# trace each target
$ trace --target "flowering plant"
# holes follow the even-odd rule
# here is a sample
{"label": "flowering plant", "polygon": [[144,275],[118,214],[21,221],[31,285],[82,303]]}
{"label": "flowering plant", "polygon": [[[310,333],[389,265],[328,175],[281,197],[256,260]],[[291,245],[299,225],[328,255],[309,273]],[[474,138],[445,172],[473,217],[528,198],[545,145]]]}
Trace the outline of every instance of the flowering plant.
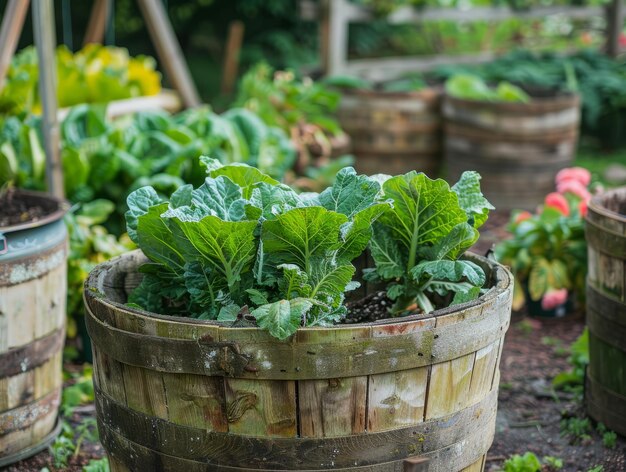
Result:
{"label": "flowering plant", "polygon": [[512,238],[504,241],[496,247],[496,255],[499,261],[510,266],[518,282],[515,286],[513,309],[520,309],[528,296],[533,301],[541,301],[542,310],[551,310],[565,303],[570,292],[574,292],[581,302],[584,298],[584,287],[587,264],[587,256],[583,222],[591,194],[588,188],[591,178],[589,171],[578,166],[561,170],[556,177],[556,191],[547,195],[543,203],[534,214],[527,211],[519,211],[513,213],[508,229],[512,234]]}

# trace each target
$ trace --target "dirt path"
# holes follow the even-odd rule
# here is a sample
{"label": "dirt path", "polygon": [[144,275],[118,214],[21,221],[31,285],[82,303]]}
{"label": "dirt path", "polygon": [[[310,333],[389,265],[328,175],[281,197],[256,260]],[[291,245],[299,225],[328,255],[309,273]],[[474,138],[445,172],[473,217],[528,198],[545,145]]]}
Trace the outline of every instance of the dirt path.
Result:
{"label": "dirt path", "polygon": [[503,463],[502,458],[531,451],[539,457],[552,456],[562,459],[564,463],[563,472],[586,471],[601,464],[606,472],[626,472],[626,440],[618,438],[615,448],[609,449],[603,446],[601,437],[595,430],[590,433],[591,438],[580,442],[561,435],[561,420],[565,416],[583,417],[582,404],[575,395],[562,392],[554,392],[550,382],[559,373],[569,369],[566,349],[582,332],[584,325],[582,318],[539,321],[514,317],[512,325],[506,337],[501,366],[501,376],[497,430],[494,443],[488,454],[487,471],[497,471]]}

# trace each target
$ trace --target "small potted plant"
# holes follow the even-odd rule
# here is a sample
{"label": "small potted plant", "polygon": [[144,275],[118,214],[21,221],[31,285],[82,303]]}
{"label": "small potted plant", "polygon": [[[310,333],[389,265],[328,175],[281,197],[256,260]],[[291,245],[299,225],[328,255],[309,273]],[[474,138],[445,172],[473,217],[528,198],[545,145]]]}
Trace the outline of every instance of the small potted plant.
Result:
{"label": "small potted plant", "polygon": [[514,211],[508,229],[512,233],[512,237],[496,246],[496,256],[500,262],[510,267],[518,282],[515,286],[513,306],[513,310],[519,310],[526,304],[530,315],[549,317],[561,317],[572,309],[574,299],[584,302],[587,252],[584,231],[584,220],[587,210],[587,204],[591,197],[588,187],[590,183],[590,174],[585,168],[573,167],[564,169],[556,175],[556,191],[548,194],[543,203],[534,214],[527,211]]}

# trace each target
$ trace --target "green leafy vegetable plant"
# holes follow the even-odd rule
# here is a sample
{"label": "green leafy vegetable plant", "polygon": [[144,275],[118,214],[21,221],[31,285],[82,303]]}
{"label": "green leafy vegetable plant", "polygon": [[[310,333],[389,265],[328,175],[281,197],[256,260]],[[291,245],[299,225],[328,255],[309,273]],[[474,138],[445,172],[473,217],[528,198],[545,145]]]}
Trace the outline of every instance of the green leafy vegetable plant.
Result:
{"label": "green leafy vegetable plant", "polygon": [[369,277],[390,282],[388,293],[396,302],[394,315],[409,308],[415,300],[426,313],[435,308],[428,296],[454,294],[453,304],[476,298],[486,278],[480,266],[458,257],[478,238],[477,228],[486,220],[490,205],[480,193],[478,174],[469,172],[452,188],[443,180],[434,181],[414,172],[399,177],[388,177],[382,185],[374,178],[358,175],[351,167],[340,170],[334,185],[321,193],[298,194],[257,169],[241,164],[223,165],[214,159],[202,157],[201,161],[209,176],[200,187],[182,186],[165,202],[151,186],[138,189],[129,196],[127,217],[128,235],[151,261],[140,268],[145,277],[128,299],[130,304],[148,311],[229,322],[249,316],[276,338],[287,339],[301,326],[326,326],[340,321],[347,312],[344,302],[345,294],[359,285],[352,280],[356,269],[350,262],[363,253],[374,234],[370,247],[376,264]]}
{"label": "green leafy vegetable plant", "polygon": [[83,466],[83,472],[110,472],[110,467],[109,462],[107,457],[104,457],[100,459],[91,459],[87,465]]}
{"label": "green leafy vegetable plant", "polygon": [[582,394],[586,366],[589,364],[589,333],[586,327],[582,333],[570,347],[570,355],[568,359],[571,365],[570,371],[559,373],[553,380],[553,384],[556,388],[572,390],[577,393]]}
{"label": "green leafy vegetable plant", "polygon": [[542,467],[540,460],[533,452],[526,452],[525,454],[521,455],[516,454],[512,456],[504,462],[503,467],[504,472],[537,472],[541,471]]}
{"label": "green leafy vegetable plant", "polygon": [[343,303],[346,292],[359,286],[351,280],[356,269],[350,262],[363,252],[369,240],[372,223],[388,208],[388,203],[378,201],[380,185],[370,177],[358,176],[351,167],[340,171],[334,186],[319,194],[300,195],[255,168],[235,164],[223,166],[214,159],[202,158],[209,176],[203,185],[195,189],[190,185],[181,187],[164,203],[151,187],[140,188],[128,197],[128,234],[152,262],[142,267],[144,279],[128,301],[150,311],[189,315],[196,318],[233,321],[247,312],[256,319],[259,325],[281,340],[289,337],[300,326],[324,326],[338,321],[347,313]]}
{"label": "green leafy vegetable plant", "polygon": [[364,277],[370,281],[388,283],[387,295],[395,302],[391,312],[395,314],[412,309],[415,304],[427,314],[435,309],[431,300],[433,295],[444,296],[453,294],[452,304],[461,303],[477,298],[485,281],[485,272],[476,263],[459,258],[479,237],[478,228],[486,221],[489,211],[494,208],[482,195],[479,182],[480,176],[475,172],[465,172],[457,184],[451,187],[442,179],[432,180],[422,173],[411,172],[405,175],[388,178],[382,185],[382,197],[391,200],[392,206],[373,226],[373,235],[370,248],[376,267],[367,271]]}
{"label": "green leafy vegetable plant", "polygon": [[488,86],[483,79],[475,75],[465,74],[461,74],[453,76],[447,80],[445,87],[448,94],[456,98],[471,100],[498,102],[511,102],[528,103],[531,99],[529,95],[520,88],[508,82],[504,81],[500,82],[495,89]]}

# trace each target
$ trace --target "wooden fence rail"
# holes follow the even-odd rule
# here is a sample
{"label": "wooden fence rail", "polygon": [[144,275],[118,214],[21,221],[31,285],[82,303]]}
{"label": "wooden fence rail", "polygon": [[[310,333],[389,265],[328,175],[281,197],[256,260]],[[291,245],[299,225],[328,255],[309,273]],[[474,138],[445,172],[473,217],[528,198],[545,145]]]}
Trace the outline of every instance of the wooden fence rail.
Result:
{"label": "wooden fence rail", "polygon": [[[320,21],[320,50],[323,71],[327,74],[348,74],[362,76],[374,80],[380,80],[394,77],[409,71],[421,71],[445,64],[467,64],[485,62],[493,59],[497,53],[484,51],[472,54],[394,57],[348,60],[348,32],[350,23],[368,22],[376,18],[370,10],[360,5],[352,3],[348,0],[301,0],[301,17],[306,20]],[[618,53],[618,38],[624,24],[624,13],[622,0],[612,0],[612,4],[605,6],[555,6],[535,7],[524,10],[516,10],[509,7],[479,7],[466,9],[456,8],[432,8],[418,9],[410,6],[398,8],[384,19],[391,24],[416,24],[427,21],[478,21],[483,20],[498,21],[511,18],[536,19],[559,14],[571,19],[583,19],[595,16],[605,16],[607,20],[607,35],[606,48],[608,53],[614,56]]]}

